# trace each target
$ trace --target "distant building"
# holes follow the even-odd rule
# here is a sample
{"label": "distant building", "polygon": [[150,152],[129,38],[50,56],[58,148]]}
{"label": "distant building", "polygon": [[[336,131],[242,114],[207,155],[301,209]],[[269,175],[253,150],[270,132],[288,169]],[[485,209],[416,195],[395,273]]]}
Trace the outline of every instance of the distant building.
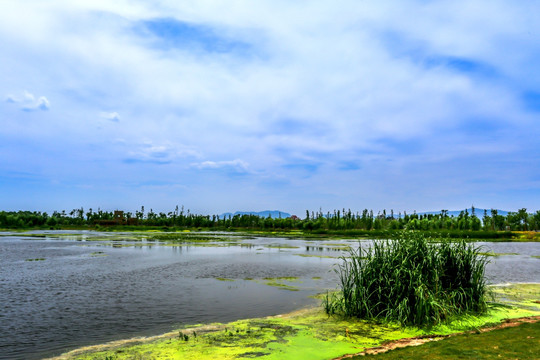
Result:
{"label": "distant building", "polygon": [[97,225],[105,226],[124,225],[138,225],[138,220],[137,218],[133,218],[131,217],[126,219],[124,216],[124,211],[116,210],[113,215],[113,219],[111,220],[97,220],[93,222]]}

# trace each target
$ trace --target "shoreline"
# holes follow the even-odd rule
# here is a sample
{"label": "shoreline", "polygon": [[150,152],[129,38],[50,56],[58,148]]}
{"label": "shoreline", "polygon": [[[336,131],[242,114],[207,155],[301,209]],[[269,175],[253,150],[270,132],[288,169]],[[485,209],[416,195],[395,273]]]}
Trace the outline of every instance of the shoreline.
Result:
{"label": "shoreline", "polygon": [[[406,230],[329,230],[313,231],[273,229],[268,230],[244,228],[193,228],[149,226],[113,226],[105,227],[83,226],[61,226],[53,228],[44,227],[30,228],[1,228],[0,232],[12,232],[17,233],[47,231],[82,231],[112,233],[142,233],[175,234],[220,233],[233,235],[242,235],[266,237],[279,237],[291,239],[323,240],[328,239],[385,239],[392,235]],[[464,239],[477,242],[540,242],[540,231],[473,231],[451,230],[413,230],[426,236],[436,238],[440,237],[454,239]]]}
{"label": "shoreline", "polygon": [[99,344],[83,346],[69,351],[57,356],[45,358],[42,360],[62,360],[71,359],[75,356],[83,355],[89,353],[93,353],[97,351],[101,351],[114,350],[121,347],[170,339],[178,336],[180,332],[189,336],[195,333],[202,335],[223,330],[231,323],[247,321],[280,319],[285,318],[300,316],[304,314],[319,310],[320,307],[312,306],[299,309],[288,313],[255,318],[238,319],[227,323],[219,323],[188,325],[184,328],[180,328],[169,332],[151,336],[143,336],[111,341]]}
{"label": "shoreline", "polygon": [[540,321],[540,283],[513,284],[499,284],[497,288],[498,300],[507,306],[492,306],[487,314],[479,316],[465,316],[454,321],[427,329],[404,327],[394,324],[377,324],[361,320],[332,317],[327,316],[320,307],[308,307],[286,314],[233,321],[225,324],[219,323],[196,325],[154,336],[133,338],[78,348],[46,360],[97,359],[122,359],[137,356],[144,358],[166,359],[175,358],[189,359],[206,358],[236,359],[262,356],[266,359],[335,359],[379,348],[385,344],[417,342],[422,343],[417,339],[442,338],[471,331],[480,331],[491,326],[496,328],[505,322],[516,322],[521,318],[533,318]]}

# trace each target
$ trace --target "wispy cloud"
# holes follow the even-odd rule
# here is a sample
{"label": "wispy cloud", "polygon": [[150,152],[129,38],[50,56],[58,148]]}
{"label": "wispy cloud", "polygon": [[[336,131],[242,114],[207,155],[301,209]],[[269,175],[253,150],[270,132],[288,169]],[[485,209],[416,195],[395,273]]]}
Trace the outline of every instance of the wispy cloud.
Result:
{"label": "wispy cloud", "polygon": [[24,91],[21,96],[7,95],[6,100],[7,103],[17,104],[21,110],[29,112],[32,111],[46,111],[50,109],[50,104],[48,100],[45,96],[41,96],[36,98],[31,92]]}
{"label": "wispy cloud", "polygon": [[154,164],[160,164],[162,165],[171,163],[185,157],[198,157],[199,155],[194,151],[186,147],[179,144],[157,144],[147,141],[141,144],[130,144],[127,150],[127,156],[123,159],[124,163],[131,164],[145,163]]}
{"label": "wispy cloud", "polygon": [[191,163],[191,167],[201,170],[210,169],[214,170],[219,169],[231,170],[236,172],[243,173],[248,172],[249,164],[244,161],[239,159],[227,161],[207,161],[196,163]]}
{"label": "wispy cloud", "polygon": [[114,122],[119,122],[120,120],[120,116],[118,112],[101,112],[100,115],[101,118]]}

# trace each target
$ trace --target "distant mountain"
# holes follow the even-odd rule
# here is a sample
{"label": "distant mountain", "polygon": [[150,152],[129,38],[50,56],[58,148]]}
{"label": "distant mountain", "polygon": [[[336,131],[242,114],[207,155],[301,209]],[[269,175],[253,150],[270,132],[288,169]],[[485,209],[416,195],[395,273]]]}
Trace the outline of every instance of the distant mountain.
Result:
{"label": "distant mountain", "polygon": [[[470,216],[472,213],[472,208],[467,208],[469,209],[457,210],[449,211],[448,210],[447,215],[451,217],[452,216],[457,217],[463,211],[467,210]],[[475,214],[478,218],[482,218],[484,215],[484,210],[486,210],[489,217],[490,215],[491,217],[491,209],[489,209],[475,208]],[[441,213],[440,209],[439,211],[434,211],[417,213],[418,215],[431,214],[439,214]],[[507,216],[508,212],[509,211],[502,210],[498,210],[497,208],[497,211],[498,215]]]}
{"label": "distant mountain", "polygon": [[272,211],[268,210],[264,210],[266,211],[255,212],[251,211],[245,212],[238,211],[234,213],[224,213],[220,215],[220,218],[225,218],[231,216],[231,217],[237,215],[254,215],[265,218],[269,216],[272,218],[287,218],[291,216],[292,215],[286,212],[275,210]]}

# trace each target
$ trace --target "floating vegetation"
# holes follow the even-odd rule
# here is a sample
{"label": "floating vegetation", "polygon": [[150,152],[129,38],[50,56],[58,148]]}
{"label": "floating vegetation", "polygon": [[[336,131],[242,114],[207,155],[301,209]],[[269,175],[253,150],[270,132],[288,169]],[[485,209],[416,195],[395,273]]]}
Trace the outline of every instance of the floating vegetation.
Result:
{"label": "floating vegetation", "polygon": [[284,282],[301,282],[298,277],[267,277],[262,279],[266,281],[264,284],[270,286],[277,287],[284,290],[295,291],[299,291],[298,287],[293,286],[289,284],[285,284]]}
{"label": "floating vegetation", "polygon": [[321,245],[332,247],[350,247],[350,244],[344,243],[324,243]]}
{"label": "floating vegetation", "polygon": [[264,280],[280,280],[292,282],[298,282],[299,280],[299,278],[298,277],[294,277],[290,276],[291,277],[265,277]]}
{"label": "floating vegetation", "polygon": [[99,257],[108,256],[107,254],[102,251],[95,251],[97,252],[92,252],[90,255],[90,256],[95,257]]}
{"label": "floating vegetation", "polygon": [[297,291],[299,290],[298,287],[293,286],[276,281],[270,281],[263,283],[266,285],[276,287],[285,290],[293,291]]}
{"label": "floating vegetation", "polygon": [[287,249],[298,249],[299,247],[300,246],[295,246],[287,244],[272,244],[264,246],[267,248]]}
{"label": "floating vegetation", "polygon": [[540,255],[531,255],[531,257],[535,258],[540,259]]}
{"label": "floating vegetation", "polygon": [[215,279],[219,281],[224,281],[233,282],[236,280],[228,278],[216,277]]}
{"label": "floating vegetation", "polygon": [[47,259],[44,258],[36,258],[32,259],[26,259],[25,261],[31,262],[36,261],[43,261]]}
{"label": "floating vegetation", "polygon": [[332,251],[337,252],[335,251],[345,252],[351,249],[351,247],[350,246],[347,246],[343,247],[325,247],[326,251]]}
{"label": "floating vegetation", "polygon": [[519,255],[521,254],[515,253],[503,253],[485,252],[479,252],[478,255],[483,256],[499,257],[500,256],[510,256]]}
{"label": "floating vegetation", "polygon": [[287,276],[282,277],[266,277],[261,280],[257,280],[252,278],[244,278],[244,280],[252,280],[258,283],[279,288],[284,290],[295,291],[299,291],[298,287],[288,284],[285,282],[302,283],[298,277]]}
{"label": "floating vegetation", "polygon": [[458,315],[469,313],[483,313],[487,310],[488,292],[484,277],[486,256],[480,255],[480,249],[463,241],[444,241],[438,244],[431,243],[422,233],[405,233],[397,239],[376,242],[368,249],[350,250],[350,259],[344,259],[337,270],[340,277],[340,290],[336,293],[328,294],[322,303],[327,314],[339,314],[350,317],[398,322],[405,325],[415,325],[420,326],[437,324]]}
{"label": "floating vegetation", "polygon": [[540,311],[540,285],[532,283],[524,283],[520,284],[505,284],[495,285],[490,287],[496,297],[497,301],[498,301],[510,304],[514,306]]}
{"label": "floating vegetation", "polygon": [[252,239],[254,237],[243,234],[236,234],[232,233],[225,235],[221,233],[218,234],[214,233],[205,233],[183,232],[171,232],[163,233],[162,232],[158,233],[146,234],[148,240],[162,241],[169,242],[215,242],[228,241],[240,239]]}
{"label": "floating vegetation", "polygon": [[324,255],[306,254],[294,254],[292,255],[303,257],[323,258],[340,258],[340,256],[334,256]]}

